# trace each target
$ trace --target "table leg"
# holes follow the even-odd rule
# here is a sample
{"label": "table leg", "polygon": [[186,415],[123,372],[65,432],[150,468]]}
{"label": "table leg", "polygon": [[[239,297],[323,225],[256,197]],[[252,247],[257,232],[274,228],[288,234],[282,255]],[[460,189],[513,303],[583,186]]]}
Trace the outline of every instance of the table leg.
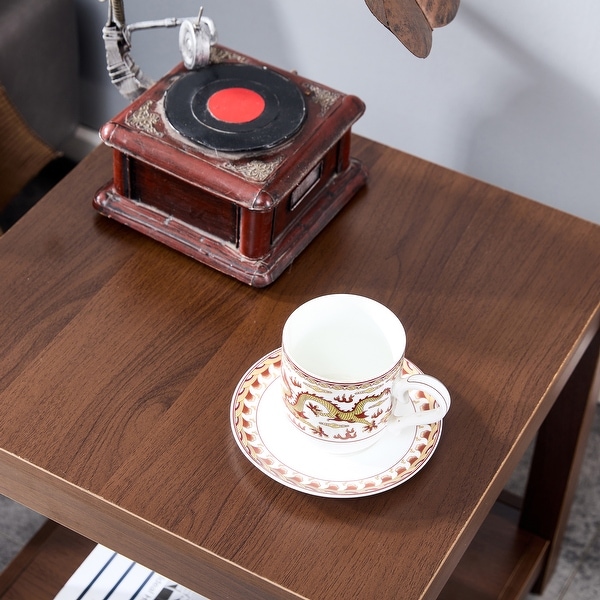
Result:
{"label": "table leg", "polygon": [[600,388],[600,330],[595,336],[578,363],[541,427],[538,433],[522,508],[520,527],[550,541],[549,551],[541,574],[532,591],[539,593],[543,590],[555,567],[573,499]]}

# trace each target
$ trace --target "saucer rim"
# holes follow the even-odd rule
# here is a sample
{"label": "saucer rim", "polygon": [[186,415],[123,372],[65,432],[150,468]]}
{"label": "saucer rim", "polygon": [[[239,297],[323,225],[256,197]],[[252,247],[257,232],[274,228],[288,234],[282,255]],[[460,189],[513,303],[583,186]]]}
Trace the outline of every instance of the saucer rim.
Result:
{"label": "saucer rim", "polygon": [[[277,360],[281,361],[281,346],[260,358],[246,371],[236,386],[230,405],[230,423],[233,436],[242,453],[251,464],[273,480],[291,489],[313,496],[342,499],[372,496],[392,489],[406,482],[419,472],[429,461],[437,448],[442,434],[443,420],[427,425],[415,426],[408,428],[413,431],[411,445],[395,461],[393,465],[381,471],[380,469],[372,475],[354,480],[358,489],[360,482],[390,471],[400,464],[409,453],[415,450],[415,443],[422,438],[416,435],[418,429],[432,428],[433,441],[427,444],[425,449],[411,467],[396,478],[365,489],[337,491],[329,489],[319,489],[290,482],[278,474],[277,470],[270,470],[254,458],[249,448],[240,438],[238,431],[236,412],[245,383],[250,381],[255,374],[268,372],[270,378],[267,384],[261,384],[255,409],[251,414],[250,420],[258,429],[256,417],[260,403],[269,388],[280,378],[280,367],[273,366]],[[272,459],[283,464],[293,472],[313,480],[342,485],[351,485],[353,481],[324,479],[289,466],[281,461],[261,437],[261,445]],[[404,356],[403,360],[409,368],[418,373],[423,373],[420,368]],[[345,459],[352,460],[353,453],[337,455]],[[355,454],[360,454],[371,451],[373,446],[377,446],[377,441],[374,445]],[[277,369],[277,374],[273,377],[272,370]],[[307,437],[306,444],[310,444],[311,440]],[[294,427],[293,423],[289,423],[290,427]]]}

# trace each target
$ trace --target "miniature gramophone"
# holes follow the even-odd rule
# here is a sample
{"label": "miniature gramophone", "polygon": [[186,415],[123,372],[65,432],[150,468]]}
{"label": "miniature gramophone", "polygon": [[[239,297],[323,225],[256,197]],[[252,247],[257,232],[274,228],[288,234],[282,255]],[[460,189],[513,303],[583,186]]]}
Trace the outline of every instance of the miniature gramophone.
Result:
{"label": "miniature gramophone", "polygon": [[[350,156],[351,127],[365,110],[361,100],[217,45],[214,23],[200,13],[197,17],[125,24],[123,0],[109,0],[107,25],[103,29],[109,73],[114,84],[133,103],[100,129],[103,142],[114,149],[113,180],[97,193],[93,206],[101,213],[127,225],[207,265],[253,286],[264,286],[274,281],[366,182],[367,174],[360,162]],[[183,62],[154,84],[144,76],[131,57],[131,33],[139,29],[180,26],[179,41]],[[367,2],[378,19],[385,15]]]}

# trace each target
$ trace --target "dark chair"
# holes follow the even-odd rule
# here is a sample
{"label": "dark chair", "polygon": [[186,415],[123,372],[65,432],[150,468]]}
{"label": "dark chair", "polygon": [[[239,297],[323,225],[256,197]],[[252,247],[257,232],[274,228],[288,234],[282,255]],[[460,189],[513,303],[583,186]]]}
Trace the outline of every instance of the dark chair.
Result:
{"label": "dark chair", "polygon": [[60,154],[61,145],[73,135],[79,119],[78,78],[78,49],[77,26],[74,0],[3,0],[0,4],[0,212],[43,168]]}

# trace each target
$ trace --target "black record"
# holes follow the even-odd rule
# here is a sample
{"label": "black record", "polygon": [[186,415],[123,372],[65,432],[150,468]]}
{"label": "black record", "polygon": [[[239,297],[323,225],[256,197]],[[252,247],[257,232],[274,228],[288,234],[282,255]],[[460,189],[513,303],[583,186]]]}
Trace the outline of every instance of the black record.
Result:
{"label": "black record", "polygon": [[[241,64],[220,63],[206,66],[181,77],[166,91],[165,104],[166,116],[173,127],[186,138],[211,149],[226,152],[250,152],[272,148],[291,138],[300,128],[306,116],[306,106],[304,97],[297,85],[285,77],[267,68]],[[260,111],[248,121],[232,122],[215,117],[209,108],[209,102],[214,95],[224,90],[241,88],[262,97]]]}

